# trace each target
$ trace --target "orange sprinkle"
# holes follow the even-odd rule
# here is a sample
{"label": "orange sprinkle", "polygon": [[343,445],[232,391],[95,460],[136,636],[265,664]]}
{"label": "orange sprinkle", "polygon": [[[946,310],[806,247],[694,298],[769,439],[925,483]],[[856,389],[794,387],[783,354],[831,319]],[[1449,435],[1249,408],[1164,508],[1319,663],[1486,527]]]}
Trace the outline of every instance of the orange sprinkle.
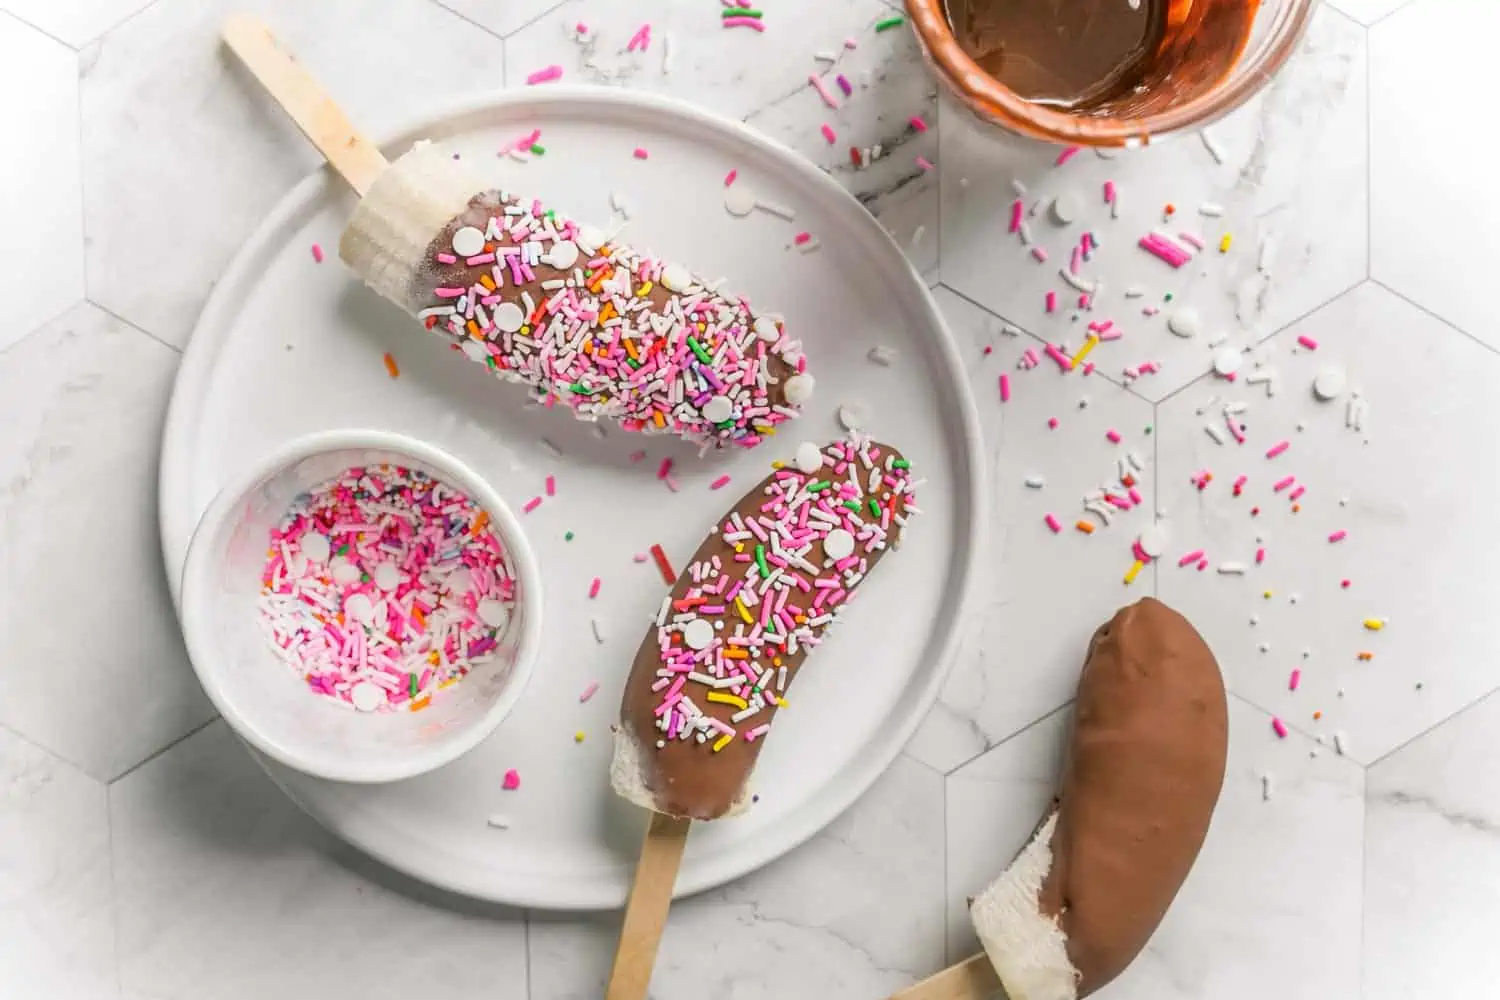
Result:
{"label": "orange sprinkle", "polygon": [[773,657],[773,665],[779,667],[783,664],[779,657]]}
{"label": "orange sprinkle", "polygon": [[439,656],[438,652],[434,650],[428,654],[427,658],[429,663],[435,665],[439,663]]}
{"label": "orange sprinkle", "polygon": [[1086,534],[1092,534],[1096,528],[1090,523],[1083,520],[1078,520],[1075,525],[1076,529]]}
{"label": "orange sprinkle", "polygon": [[658,428],[663,428],[666,422],[659,411],[653,414],[653,418],[655,423]]}
{"label": "orange sprinkle", "polygon": [[425,629],[426,623],[425,616],[420,608],[414,608],[411,617],[421,628]]}
{"label": "orange sprinkle", "polygon": [[639,361],[639,357],[635,345],[634,340],[630,338],[624,338],[624,344],[630,359]]}
{"label": "orange sprinkle", "polygon": [[1301,509],[1300,504],[1293,504],[1291,509],[1293,513],[1299,513]]}
{"label": "orange sprinkle", "polygon": [[725,658],[734,659],[748,659],[748,653],[743,649],[736,647],[730,647],[725,650],[723,654]]}
{"label": "orange sprinkle", "polygon": [[597,322],[602,323],[607,321],[618,315],[612,300],[606,302],[599,314]]}
{"label": "orange sprinkle", "polygon": [[415,712],[421,711],[429,707],[431,703],[431,694],[424,696],[416,701],[412,702],[410,706],[410,711]]}
{"label": "orange sprinkle", "polygon": [[384,363],[390,377],[393,379],[399,378],[400,372],[396,360],[391,353],[387,352],[383,355]]}
{"label": "orange sprinkle", "polygon": [[490,519],[487,511],[481,510],[475,519],[474,524],[470,532],[476,536],[488,525]]}
{"label": "orange sprinkle", "polygon": [[1316,721],[1321,719],[1322,715],[1322,711],[1315,711],[1313,714],[1313,719]]}
{"label": "orange sprinkle", "polygon": [[1170,215],[1175,214],[1176,210],[1175,204],[1170,203],[1165,204],[1165,214]]}
{"label": "orange sprinkle", "polygon": [[483,335],[475,320],[469,320],[466,325],[471,337],[477,340],[483,339]]}
{"label": "orange sprinkle", "polygon": [[1367,662],[1373,659],[1374,652],[1362,651],[1357,654],[1358,660]]}
{"label": "orange sprinkle", "polygon": [[496,290],[496,285],[492,277],[488,274],[482,274],[479,280],[481,285],[487,290],[492,291]]}
{"label": "orange sprinkle", "polygon": [[611,277],[613,273],[613,269],[605,267],[598,272],[588,286],[590,292],[598,292],[602,286],[603,283]]}

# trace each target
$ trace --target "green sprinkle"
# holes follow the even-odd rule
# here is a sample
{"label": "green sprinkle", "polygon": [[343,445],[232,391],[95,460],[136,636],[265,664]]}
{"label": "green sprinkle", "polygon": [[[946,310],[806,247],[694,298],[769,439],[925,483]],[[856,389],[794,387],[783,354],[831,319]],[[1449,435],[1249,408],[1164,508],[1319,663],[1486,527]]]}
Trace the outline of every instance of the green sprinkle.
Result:
{"label": "green sprinkle", "polygon": [[875,30],[877,33],[882,32],[901,26],[904,22],[904,18],[900,16],[893,16],[882,20],[876,23]]}
{"label": "green sprinkle", "polygon": [[1165,294],[1164,299],[1165,302],[1170,302],[1173,298],[1173,294],[1169,292]]}
{"label": "green sprinkle", "polygon": [[831,481],[819,481],[809,485],[806,489],[810,493],[816,493],[831,487]]}
{"label": "green sprinkle", "polygon": [[688,336],[688,343],[693,351],[704,364],[712,364],[712,358],[694,337]]}
{"label": "green sprinkle", "polygon": [[732,7],[724,9],[721,13],[721,18],[740,17],[763,18],[763,13],[761,10]]}
{"label": "green sprinkle", "polygon": [[601,390],[588,388],[581,383],[573,383],[568,388],[572,393],[580,395],[593,395]]}
{"label": "green sprinkle", "polygon": [[337,551],[336,555],[345,555],[349,551],[350,545],[346,543],[340,547]]}
{"label": "green sprinkle", "polygon": [[415,698],[418,691],[418,675],[415,673],[409,673],[409,696]]}
{"label": "green sprinkle", "polygon": [[845,501],[844,505],[855,513],[859,513],[860,509],[860,505],[856,502],[851,500],[852,501]]}
{"label": "green sprinkle", "polygon": [[634,369],[639,369],[642,367],[642,363],[634,359],[627,359],[627,363]]}
{"label": "green sprinkle", "polygon": [[757,565],[763,579],[770,577],[770,571],[765,558],[765,548],[763,544],[757,544],[755,555]]}
{"label": "green sprinkle", "polygon": [[894,469],[909,469],[910,465],[909,461],[902,459],[897,459],[893,461],[892,465]]}
{"label": "green sprinkle", "polygon": [[1144,429],[1144,433],[1147,435],[1151,435],[1153,433],[1153,429],[1152,425],[1147,425]]}
{"label": "green sprinkle", "polygon": [[530,148],[530,152],[535,155],[545,155],[546,149],[539,144],[533,144]]}
{"label": "green sprinkle", "polygon": [[575,538],[574,534],[571,530],[565,533],[565,541],[570,542]]}
{"label": "green sprinkle", "polygon": [[868,501],[868,505],[870,512],[873,517],[880,517],[880,508],[878,502],[873,498]]}

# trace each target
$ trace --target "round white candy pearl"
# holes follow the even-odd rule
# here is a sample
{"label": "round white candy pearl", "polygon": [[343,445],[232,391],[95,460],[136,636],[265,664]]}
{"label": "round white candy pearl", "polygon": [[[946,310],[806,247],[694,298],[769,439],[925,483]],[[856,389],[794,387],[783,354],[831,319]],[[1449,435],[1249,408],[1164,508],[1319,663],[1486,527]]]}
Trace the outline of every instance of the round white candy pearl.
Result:
{"label": "round white candy pearl", "polygon": [[357,593],[349,596],[344,603],[344,611],[346,618],[363,624],[368,624],[374,620],[374,607],[368,596],[362,593]]}
{"label": "round white candy pearl", "polygon": [[573,242],[564,240],[554,244],[547,256],[547,263],[553,267],[563,271],[572,268],[580,256],[578,246]]}
{"label": "round white candy pearl", "polygon": [[724,204],[727,211],[732,215],[739,217],[748,216],[756,208],[756,199],[752,190],[744,185],[733,185],[726,191]]}
{"label": "round white candy pearl", "polygon": [[705,405],[702,411],[704,418],[712,423],[720,423],[731,418],[733,411],[733,403],[726,397],[721,395],[712,397]]}
{"label": "round white candy pearl", "polygon": [[576,238],[576,242],[579,248],[585,253],[592,254],[607,241],[607,237],[603,230],[595,226],[585,225],[579,228]]}
{"label": "round white candy pearl", "polygon": [[661,277],[662,284],[670,290],[676,292],[684,292],[692,283],[691,272],[683,265],[673,263],[666,266],[663,271]]}
{"label": "round white candy pearl", "polygon": [[457,230],[452,237],[452,246],[454,253],[461,257],[472,257],[482,253],[485,245],[484,232],[474,227],[466,226]]}
{"label": "round white candy pearl", "polygon": [[350,561],[341,558],[332,563],[332,577],[337,582],[345,584],[351,584],[358,581],[361,575],[361,571],[357,565]]}
{"label": "round white candy pearl", "polygon": [[701,650],[707,648],[712,642],[714,638],[714,629],[707,619],[698,618],[688,622],[683,631],[684,640],[688,647],[695,650]]}
{"label": "round white candy pearl", "polygon": [[316,563],[325,563],[329,558],[331,551],[330,540],[325,536],[318,533],[308,533],[303,536],[300,542],[301,553],[310,561]]}
{"label": "round white candy pearl", "polygon": [[401,575],[399,569],[394,563],[387,562],[377,566],[373,574],[373,578],[376,584],[381,590],[390,591],[395,589],[400,585]]}
{"label": "round white candy pearl", "polygon": [[504,302],[495,307],[491,317],[494,324],[501,332],[513,333],[519,331],[525,322],[525,312],[521,307],[512,302]]}
{"label": "round white candy pearl", "polygon": [[1169,331],[1180,337],[1189,338],[1198,334],[1201,330],[1201,324],[1199,314],[1194,308],[1185,306],[1174,311],[1169,317],[1167,323]]}
{"label": "round white candy pearl", "polygon": [[372,712],[385,703],[386,697],[382,688],[372,682],[362,681],[353,685],[350,691],[351,702],[356,710],[363,712]]}
{"label": "round white candy pearl", "polygon": [[841,425],[848,431],[858,431],[867,421],[867,415],[864,407],[859,404],[845,404],[840,406],[837,416]]}
{"label": "round white candy pearl", "polygon": [[781,332],[774,320],[768,317],[760,317],[755,321],[754,330],[759,339],[768,343],[773,343],[780,338]]}
{"label": "round white candy pearl", "polygon": [[466,336],[460,348],[463,353],[472,361],[483,362],[489,357],[489,352],[485,344]]}
{"label": "round white candy pearl", "polygon": [[836,561],[846,558],[853,553],[855,545],[855,539],[847,530],[840,528],[835,528],[824,538],[824,552],[827,557]]}
{"label": "round white candy pearl", "polygon": [[1330,368],[1322,371],[1316,376],[1313,386],[1314,393],[1319,400],[1330,401],[1335,399],[1343,393],[1346,383],[1345,373],[1338,369]]}
{"label": "round white candy pearl", "polygon": [[795,458],[795,463],[800,472],[810,475],[817,472],[823,466],[823,454],[816,444],[809,442],[805,442],[798,446]]}
{"label": "round white candy pearl", "polygon": [[504,627],[509,618],[509,609],[503,601],[488,599],[479,602],[477,608],[478,615],[489,627],[498,629]]}
{"label": "round white candy pearl", "polygon": [[784,388],[784,395],[788,404],[795,406],[804,404],[812,398],[816,385],[814,377],[807,374],[798,374],[790,377],[786,382]]}
{"label": "round white candy pearl", "polygon": [[1070,191],[1065,191],[1057,196],[1052,203],[1051,209],[1054,220],[1059,224],[1066,225],[1074,221],[1078,216],[1081,210],[1081,204],[1077,195]]}
{"label": "round white candy pearl", "polygon": [[1163,526],[1154,524],[1144,529],[1139,536],[1139,543],[1141,550],[1154,559],[1159,558],[1165,553],[1168,542],[1168,533]]}
{"label": "round white candy pearl", "polygon": [[1239,371],[1243,357],[1242,353],[1238,349],[1225,347],[1214,353],[1213,366],[1216,373],[1225,378]]}

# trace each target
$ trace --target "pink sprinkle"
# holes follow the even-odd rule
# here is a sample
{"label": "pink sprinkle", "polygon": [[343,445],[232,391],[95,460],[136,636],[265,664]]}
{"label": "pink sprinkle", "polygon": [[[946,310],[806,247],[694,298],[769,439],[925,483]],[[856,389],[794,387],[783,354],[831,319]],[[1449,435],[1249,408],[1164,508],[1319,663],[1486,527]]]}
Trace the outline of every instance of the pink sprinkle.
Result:
{"label": "pink sprinkle", "polygon": [[1117,444],[1121,442],[1121,435],[1115,429],[1109,429],[1106,433],[1107,439],[1112,443]]}
{"label": "pink sprinkle", "polygon": [[324,259],[324,253],[321,247],[318,243],[313,243],[311,247],[311,253],[315,262],[322,263]]}
{"label": "pink sprinkle", "polygon": [[1038,262],[1045,263],[1048,259],[1048,252],[1042,247],[1038,245],[1032,247],[1031,253]]}
{"label": "pink sprinkle", "polygon": [[1116,195],[1116,185],[1112,180],[1104,182],[1103,189],[1104,201],[1111,204],[1115,201]]}
{"label": "pink sprinkle", "polygon": [[601,579],[596,577],[592,581],[589,590],[589,599],[596,599],[601,587]]}
{"label": "pink sprinkle", "polygon": [[1091,375],[1095,369],[1093,362],[1086,362],[1082,371],[1084,376]]}
{"label": "pink sprinkle", "polygon": [[1013,234],[1019,231],[1023,221],[1024,203],[1022,199],[1018,198],[1013,201],[1011,208],[1009,228],[1008,231]]}
{"label": "pink sprinkle", "polygon": [[657,477],[660,481],[666,479],[670,474],[673,468],[673,460],[669,457],[663,459],[658,468]]}
{"label": "pink sprinkle", "polygon": [[591,682],[583,691],[579,697],[579,703],[587,703],[598,691],[601,685],[597,682]]}
{"label": "pink sprinkle", "polygon": [[1202,550],[1194,550],[1180,558],[1178,564],[1179,568],[1184,567],[1196,561],[1203,559],[1205,552]]}
{"label": "pink sprinkle", "polygon": [[1306,488],[1302,486],[1298,486],[1289,496],[1289,499],[1294,502],[1300,499],[1301,496],[1306,492]]}
{"label": "pink sprinkle", "polygon": [[911,126],[918,132],[926,132],[928,128],[927,124],[921,116],[915,116],[910,119]]}
{"label": "pink sprinkle", "polygon": [[543,497],[537,496],[528,501],[523,507],[523,513],[528,514],[532,512],[543,503]]}
{"label": "pink sprinkle", "polygon": [[636,563],[645,563],[649,557],[646,553],[638,553],[633,556],[633,561]]}
{"label": "pink sprinkle", "polygon": [[731,17],[722,19],[721,23],[723,28],[742,27],[748,27],[760,32],[764,32],[765,28],[759,19],[748,17]]}
{"label": "pink sprinkle", "polygon": [[634,158],[641,160],[647,160],[649,156],[648,151],[642,147],[636,147],[633,152]]}
{"label": "pink sprinkle", "polygon": [[1058,519],[1053,514],[1049,513],[1044,516],[1044,521],[1054,534],[1062,532],[1062,526]]}
{"label": "pink sprinkle", "polygon": [[812,238],[809,232],[804,231],[797,234],[794,238],[794,243],[799,246],[808,243]]}
{"label": "pink sprinkle", "polygon": [[651,27],[649,23],[645,23],[630,40],[627,46],[627,51],[635,51],[638,45],[641,51],[645,51],[649,48]]}
{"label": "pink sprinkle", "polygon": [[844,46],[847,50],[853,50],[857,48],[858,44],[856,38],[850,37],[845,39]]}
{"label": "pink sprinkle", "polygon": [[711,483],[711,490],[718,490],[729,484],[732,478],[728,475],[722,475]]}
{"label": "pink sprinkle", "polygon": [[563,77],[563,67],[555,64],[531,73],[526,80],[527,85],[535,85],[555,81]]}
{"label": "pink sprinkle", "polygon": [[637,463],[643,460],[647,457],[647,452],[644,450],[637,450],[629,455],[629,460],[633,463]]}
{"label": "pink sprinkle", "polygon": [[1248,479],[1247,475],[1241,475],[1236,479],[1232,485],[1235,492],[1238,493],[1244,486]]}
{"label": "pink sprinkle", "polygon": [[1208,560],[1204,559],[1198,563],[1197,568],[1199,572],[1205,571],[1209,565]]}
{"label": "pink sprinkle", "polygon": [[1142,238],[1138,243],[1139,246],[1175,268],[1180,268],[1191,259],[1190,254],[1163,237],[1152,234]]}
{"label": "pink sprinkle", "polygon": [[456,263],[457,259],[456,256],[450,253],[440,252],[435,255],[435,257],[440,263],[449,264]]}
{"label": "pink sprinkle", "polygon": [[1278,718],[1272,718],[1272,727],[1279,738],[1284,739],[1288,736],[1288,730],[1284,723]]}
{"label": "pink sprinkle", "polygon": [[1288,476],[1274,483],[1273,492],[1281,492],[1293,485],[1295,481],[1295,476]]}
{"label": "pink sprinkle", "polygon": [[670,491],[675,493],[680,491],[680,484],[673,476],[665,476],[663,482]]}
{"label": "pink sprinkle", "polygon": [[821,131],[826,141],[830,144],[835,144],[837,141],[837,133],[829,124],[825,123],[821,126]]}
{"label": "pink sprinkle", "polygon": [[724,178],[724,186],[727,187],[733,185],[737,178],[738,174],[737,169],[731,169]]}
{"label": "pink sprinkle", "polygon": [[1265,559],[1265,548],[1258,548],[1255,555],[1255,560],[1256,564],[1263,564]]}
{"label": "pink sprinkle", "polygon": [[930,172],[935,169],[934,164],[924,157],[922,156],[917,156],[914,161],[918,167],[924,171]]}
{"label": "pink sprinkle", "polygon": [[1347,536],[1347,532],[1344,530],[1339,530],[1332,533],[1328,536],[1328,541],[1331,543],[1335,543],[1343,541]]}
{"label": "pink sprinkle", "polygon": [[1059,426],[1059,422],[1058,418],[1054,417],[1050,417],[1048,420],[1048,425],[1049,429],[1055,429]]}
{"label": "pink sprinkle", "polygon": [[588,33],[588,25],[584,22],[580,21],[575,26],[575,32],[581,35]]}
{"label": "pink sprinkle", "polygon": [[1043,348],[1050,358],[1051,357],[1063,372],[1070,371],[1073,365],[1072,359],[1052,344],[1048,344]]}
{"label": "pink sprinkle", "polygon": [[556,495],[556,488],[555,475],[547,475],[545,482],[545,491],[547,496],[551,497]]}
{"label": "pink sprinkle", "polygon": [[851,83],[843,74],[839,74],[836,78],[836,82],[842,91],[846,96],[851,96],[853,92],[853,88]]}
{"label": "pink sprinkle", "polygon": [[1081,147],[1074,145],[1066,148],[1058,155],[1055,165],[1060,166],[1064,165],[1078,153]]}
{"label": "pink sprinkle", "polygon": [[1045,310],[1048,314],[1056,311],[1057,297],[1055,291],[1048,291],[1045,297]]}
{"label": "pink sprinkle", "polygon": [[1076,245],[1071,252],[1069,267],[1069,272],[1074,275],[1078,275],[1081,266],[1082,258],[1082,249]]}
{"label": "pink sprinkle", "polygon": [[[815,74],[808,76],[809,85],[816,91],[827,106],[836,109],[840,106],[836,98],[827,88],[822,79]],[[745,19],[753,22],[761,31],[765,30],[758,21],[751,19]],[[738,18],[731,18],[724,21],[727,26],[730,21],[743,20]]]}
{"label": "pink sprinkle", "polygon": [[515,790],[519,789],[521,782],[520,776],[517,770],[513,769],[508,769],[503,776],[503,786],[504,790]]}
{"label": "pink sprinkle", "polygon": [[1289,448],[1289,441],[1283,440],[1269,449],[1266,453],[1266,458],[1271,459],[1277,457]]}
{"label": "pink sprinkle", "polygon": [[1011,396],[1010,381],[1008,374],[1001,373],[998,380],[1000,398],[1002,402],[1008,402]]}
{"label": "pink sprinkle", "polygon": [[1297,691],[1300,686],[1300,682],[1302,673],[1300,669],[1292,669],[1289,679],[1289,690],[1293,691]]}

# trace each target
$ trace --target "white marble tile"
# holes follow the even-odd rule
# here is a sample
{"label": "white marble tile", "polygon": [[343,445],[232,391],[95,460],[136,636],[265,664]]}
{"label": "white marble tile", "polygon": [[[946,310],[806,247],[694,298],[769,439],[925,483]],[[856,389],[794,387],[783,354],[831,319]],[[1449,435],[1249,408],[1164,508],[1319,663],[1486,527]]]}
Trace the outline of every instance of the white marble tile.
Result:
{"label": "white marble tile", "polygon": [[493,0],[435,0],[441,5],[496,34],[503,37],[513,34],[559,6],[563,0],[504,0],[500,3]]}
{"label": "white marble tile", "polygon": [[1489,42],[1500,29],[1500,5],[1459,0],[1422,0],[1403,9],[1370,29],[1371,87],[1371,274],[1375,278],[1494,347],[1500,342],[1488,302],[1488,262],[1500,248],[1500,210],[1485,193],[1493,181],[1492,143],[1468,112],[1476,96],[1486,94],[1493,55]]}
{"label": "white marble tile", "polygon": [[[939,702],[914,739],[908,752],[945,773],[1071,699],[1088,637],[1121,604],[1152,592],[1152,574],[1143,572],[1129,588],[1121,582],[1132,561],[1131,544],[1149,521],[1154,495],[1152,407],[1100,375],[1062,374],[1050,359],[1028,372],[1018,369],[1017,360],[1028,347],[1041,353],[1041,344],[1028,336],[1004,336],[998,320],[943,287],[936,296],[971,368],[971,382],[980,412],[991,479],[988,547],[980,561],[982,594],[968,623],[959,658]],[[1147,467],[1137,487],[1146,504],[1115,516],[1112,524],[1087,536],[1073,527],[1078,520],[1098,521],[1082,509],[1083,495],[1107,483],[1118,483],[1118,459],[1133,450]],[[1010,376],[1011,401],[999,402],[998,375]],[[1065,528],[1054,536],[1043,521],[1050,511]],[[1122,434],[1120,446],[1105,438],[1111,428]],[[1040,490],[1025,485],[1032,476],[1042,477]],[[1052,416],[1060,421],[1056,431],[1047,426]]]}
{"label": "white marble tile", "polygon": [[0,134],[10,137],[11,151],[0,160],[0,215],[6,235],[0,241],[0,299],[8,304],[0,321],[0,351],[79,301],[84,293],[82,202],[80,195],[77,60],[76,53],[19,21],[0,15]]}
{"label": "white marble tile", "polygon": [[[1266,364],[1278,372],[1281,388],[1273,401],[1252,385],[1228,393],[1220,380],[1194,385],[1161,408],[1161,493],[1173,526],[1174,540],[1159,572],[1159,592],[1197,624],[1214,647],[1234,691],[1311,734],[1347,733],[1348,754],[1368,763],[1499,685],[1500,640],[1491,627],[1490,592],[1473,582],[1500,550],[1486,525],[1500,481],[1495,463],[1475,457],[1475,446],[1500,430],[1490,388],[1500,373],[1500,358],[1373,283],[1367,283],[1274,338]],[[1216,445],[1201,428],[1210,419],[1222,427],[1221,406],[1231,399],[1245,402],[1246,445]],[[1341,400],[1319,404],[1310,392],[1314,377],[1327,369],[1345,372],[1349,389]],[[1370,410],[1363,435],[1345,427],[1349,391],[1359,389]],[[1299,514],[1291,512],[1290,490],[1274,494],[1274,482],[1289,475],[1306,487]],[[1179,555],[1202,548],[1212,565],[1206,574],[1176,567]],[[1224,560],[1252,564],[1244,577],[1220,576],[1214,570]],[[1215,478],[1201,494],[1187,479],[1206,468]],[[1319,342],[1317,352],[1292,351],[1299,334]],[[1389,625],[1377,634],[1361,626],[1366,618],[1389,618]],[[1285,439],[1288,452],[1268,461],[1266,451]],[[1212,394],[1220,399],[1203,418],[1194,413]],[[1249,476],[1241,498],[1232,497],[1233,479]],[[1289,691],[1290,670],[1302,669],[1299,691]],[[1267,551],[1264,566],[1252,566],[1257,546]],[[1339,529],[1348,532],[1343,542],[1327,541]]]}
{"label": "white marble tile", "polygon": [[[1002,135],[965,114],[947,114],[942,136],[942,275],[945,283],[1045,339],[1079,345],[1083,336],[1071,318],[1080,295],[1059,276],[1086,229],[1096,235],[1100,248],[1080,269],[1084,279],[1104,281],[1089,318],[1111,320],[1126,336],[1098,348],[1093,360],[1113,374],[1146,361],[1163,362],[1164,371],[1140,378],[1137,391],[1156,401],[1210,367],[1210,338],[1222,333],[1236,343],[1253,342],[1354,284],[1366,273],[1366,80],[1364,31],[1337,13],[1318,13],[1299,52],[1259,96],[1208,132],[1225,159],[1218,165],[1197,134],[1170,138],[1150,147],[1103,160],[1086,150],[1058,168],[1058,148]],[[1079,221],[1065,227],[1054,224],[1046,207],[1028,221],[1034,240],[1050,253],[1046,263],[1038,262],[1009,230],[1013,178],[1026,184],[1028,207],[1070,194],[1082,206]],[[1176,239],[1186,230],[1209,242],[1195,259],[1176,271],[1136,245],[1147,232],[1158,230]],[[1196,309],[1204,332],[1189,340],[1167,333],[1166,316],[1182,306]],[[1120,218],[1111,220],[1102,186],[1112,179],[1117,187]],[[1143,315],[1144,306],[1162,306],[1169,292],[1175,300],[1156,316]],[[1044,295],[1056,290],[1060,308],[1046,314]],[[1219,218],[1199,214],[1204,205],[1222,207]],[[1224,234],[1233,236],[1229,253],[1217,251]],[[1273,245],[1261,272],[1261,245]],[[1144,293],[1142,299],[1124,296],[1134,286]],[[1171,203],[1177,212],[1164,223],[1165,206]]]}
{"label": "white marble tile", "polygon": [[99,37],[149,4],[152,0],[71,0],[65,3],[58,3],[53,0],[0,0],[0,11],[6,11],[36,27],[69,46],[79,48]]}
{"label": "white marble tile", "polygon": [[1367,780],[1364,1000],[1395,1000],[1417,996],[1489,996],[1500,973],[1500,955],[1494,947],[1492,929],[1500,923],[1500,748],[1494,737],[1500,722],[1500,698],[1490,697],[1371,767]]}
{"label": "white marble tile", "polygon": [[84,52],[82,90],[84,166],[90,298],[173,344],[185,343],[208,291],[235,250],[292,185],[321,161],[312,148],[216,39],[226,14],[233,9],[258,13],[368,134],[380,135],[458,95],[502,86],[502,42],[427,0],[392,0],[381,5],[379,18],[355,0],[327,0],[313,4],[284,0],[161,0]]}
{"label": "white marble tile", "polygon": [[[1306,1000],[1356,996],[1359,977],[1363,774],[1357,766],[1326,751],[1310,758],[1312,743],[1298,736],[1281,743],[1270,736],[1266,715],[1231,697],[1229,761],[1223,790],[1203,852],[1160,928],[1134,964],[1105,992],[1113,1000],[1255,1000],[1269,995]],[[1066,710],[1048,718],[948,777],[946,790],[948,825],[948,896],[951,958],[958,961],[978,950],[963,902],[999,875],[1030,834],[1053,792],[1072,720]],[[1269,772],[1274,782],[1271,800],[1263,801],[1261,776]]]}
{"label": "white marble tile", "polygon": [[50,1000],[102,1000],[118,996],[112,919],[108,821],[104,786],[40,749],[0,729],[0,996],[46,998]]}
{"label": "white marble tile", "polygon": [[162,568],[154,499],[159,436],[178,359],[172,351],[89,304],[83,303],[0,356],[0,530],[0,721],[101,779],[111,779],[211,717],[211,709],[191,671],[168,596]]}
{"label": "white marble tile", "polygon": [[[795,852],[763,870],[723,888],[675,904],[662,944],[650,995],[656,1000],[680,1000],[710,996],[749,1000],[869,998],[883,996],[918,979],[942,961],[942,778],[930,769],[903,757],[845,814]],[[530,928],[531,1000],[596,1000],[608,975],[618,928],[618,915],[552,917],[533,913]]]}
{"label": "white marble tile", "polygon": [[316,826],[265,775],[220,720],[110,787],[122,981],[127,989],[165,1000],[280,997],[289,1000],[352,996],[375,1000],[428,996],[523,996],[525,977],[524,925],[519,912],[482,909],[416,886],[382,870]]}
{"label": "white marble tile", "polygon": [[1329,0],[1330,5],[1365,25],[1371,25],[1413,1],[1411,0]]}

